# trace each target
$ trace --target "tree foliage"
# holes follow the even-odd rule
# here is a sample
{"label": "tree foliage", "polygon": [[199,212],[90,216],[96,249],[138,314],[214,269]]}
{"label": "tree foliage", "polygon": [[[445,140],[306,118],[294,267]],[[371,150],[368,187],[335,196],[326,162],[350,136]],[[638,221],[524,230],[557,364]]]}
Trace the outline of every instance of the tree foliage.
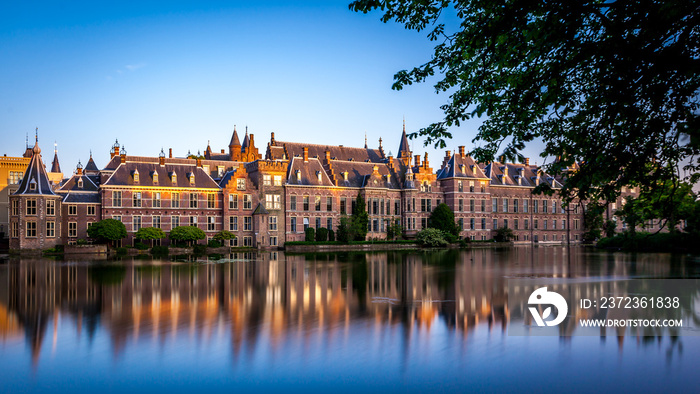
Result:
{"label": "tree foliage", "polygon": [[369,220],[369,216],[366,209],[366,204],[365,200],[359,192],[358,193],[356,200],[355,208],[353,212],[351,217],[350,232],[354,240],[363,241],[366,239],[367,232]]}
{"label": "tree foliage", "polygon": [[444,203],[440,203],[431,213],[428,222],[428,227],[440,230],[454,237],[458,237],[460,230],[455,221],[454,213],[448,205]]}
{"label": "tree foliage", "polygon": [[501,227],[496,230],[496,234],[494,236],[494,240],[497,242],[507,242],[513,240],[515,237],[513,230],[508,227]]}
{"label": "tree foliage", "polygon": [[126,238],[127,234],[126,229],[123,223],[115,219],[104,219],[91,225],[87,231],[89,237],[101,243],[111,242]]}
{"label": "tree foliage", "polygon": [[181,226],[173,228],[169,234],[169,238],[174,241],[178,243],[185,243],[190,244],[193,242],[204,239],[206,238],[206,234],[202,230],[197,227],[191,226]]}
{"label": "tree foliage", "polygon": [[352,238],[350,231],[351,229],[351,218],[345,215],[342,215],[339,220],[337,230],[336,236],[338,241],[345,243],[349,242]]}
{"label": "tree foliage", "polygon": [[444,232],[438,229],[434,228],[426,228],[416,233],[416,239],[420,245],[430,247],[436,247],[445,246],[449,243]]}
{"label": "tree foliage", "polygon": [[312,227],[307,227],[305,230],[305,241],[307,242],[311,242],[315,241],[315,229]]}
{"label": "tree foliage", "polygon": [[402,237],[403,233],[403,228],[400,224],[400,220],[395,220],[397,221],[393,221],[388,225],[387,230],[387,239],[391,240],[395,239],[399,239]]}
{"label": "tree foliage", "polygon": [[219,242],[224,242],[222,241],[228,240],[235,239],[236,235],[226,230],[222,230],[222,231],[216,233],[213,237],[213,239]]}
{"label": "tree foliage", "polygon": [[162,229],[154,227],[142,227],[134,234],[134,238],[141,240],[152,240],[165,238],[166,236]]}
{"label": "tree foliage", "polygon": [[[623,186],[634,184],[653,186],[660,179],[679,178],[679,171],[668,165],[691,159],[688,169],[700,168],[700,140],[698,102],[700,86],[700,8],[695,0],[591,0],[525,1],[449,0],[425,1],[355,0],[350,5],[351,10],[365,13],[380,9],[382,22],[395,21],[410,30],[427,31],[428,40],[435,42],[434,53],[424,64],[395,74],[393,89],[400,90],[409,85],[432,79],[436,92],[449,92],[449,100],[442,107],[445,117],[410,135],[425,137],[425,143],[443,147],[452,135],[449,129],[473,118],[484,119],[473,142],[478,146],[470,153],[478,160],[488,162],[500,153],[513,160],[521,158],[523,147],[534,141],[544,141],[542,156],[560,158],[545,165],[545,170],[555,175],[567,174],[569,178],[560,193],[568,201],[574,198],[613,201]],[[582,164],[576,171],[568,171],[574,164]],[[547,184],[541,184],[539,191],[547,191]],[[652,162],[660,164],[650,169],[647,164]]]}

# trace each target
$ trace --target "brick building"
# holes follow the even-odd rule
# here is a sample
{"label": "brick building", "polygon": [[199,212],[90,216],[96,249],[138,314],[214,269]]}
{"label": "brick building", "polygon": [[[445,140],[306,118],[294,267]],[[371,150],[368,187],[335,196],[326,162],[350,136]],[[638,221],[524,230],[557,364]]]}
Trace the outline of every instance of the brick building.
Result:
{"label": "brick building", "polygon": [[[228,148],[215,152],[208,143],[204,155],[176,158],[162,150],[157,157],[128,156],[124,147],[117,142],[112,146],[109,162],[100,171],[91,156],[84,170],[79,163],[73,175],[54,188],[50,186],[37,143],[31,153],[31,160],[21,185],[11,198],[19,207],[10,214],[13,225],[11,248],[44,248],[48,245],[72,243],[87,238],[87,229],[92,222],[112,217],[125,223],[128,235],[123,244],[134,244],[133,234],[141,227],[158,227],[167,233],[177,226],[198,226],[210,238],[223,229],[238,236],[229,245],[263,248],[282,247],[285,242],[303,240],[306,227],[336,229],[342,216],[353,214],[357,194],[364,196],[369,216],[368,239],[383,239],[391,223],[400,223],[409,239],[426,226],[433,208],[444,201],[453,211],[462,236],[475,240],[491,240],[499,227],[513,228],[516,243],[556,243],[579,242],[583,229],[583,212],[564,209],[559,198],[532,194],[533,188],[545,181],[556,189],[562,184],[530,163],[478,163],[465,153],[464,145],[455,154],[448,150],[438,170],[432,168],[427,155],[415,155],[410,151],[404,125],[397,156],[386,154],[380,137],[378,149],[338,146],[278,141],[272,133],[263,158],[255,144],[254,135],[246,133],[242,144],[235,128]],[[38,212],[44,212],[46,204],[53,204],[56,216],[28,215],[25,201],[36,201]],[[55,222],[55,235],[49,237],[48,222]],[[39,189],[30,189],[29,179],[33,179]],[[27,231],[28,222],[37,231]]]}

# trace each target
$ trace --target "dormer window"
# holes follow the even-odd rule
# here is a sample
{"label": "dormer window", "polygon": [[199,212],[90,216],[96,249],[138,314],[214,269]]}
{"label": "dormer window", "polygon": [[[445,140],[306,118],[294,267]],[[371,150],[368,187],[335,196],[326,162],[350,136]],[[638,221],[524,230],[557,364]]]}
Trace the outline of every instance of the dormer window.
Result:
{"label": "dormer window", "polygon": [[158,177],[158,173],[154,171],[152,175],[153,183],[156,184],[159,182]]}
{"label": "dormer window", "polygon": [[30,190],[36,190],[36,181],[33,179],[32,179],[29,185]]}
{"label": "dormer window", "polygon": [[194,173],[190,173],[189,176],[189,181],[191,185],[194,185],[195,181],[195,177]]}
{"label": "dormer window", "polygon": [[320,183],[322,182],[322,175],[321,171],[317,171],[316,173],[319,184]]}
{"label": "dormer window", "polygon": [[301,182],[301,174],[300,170],[297,169],[295,172],[297,182]]}
{"label": "dormer window", "polygon": [[517,179],[518,185],[522,185],[522,176],[518,175],[515,178]]}
{"label": "dormer window", "polygon": [[138,170],[136,170],[132,172],[133,178],[134,183],[138,183],[139,181],[139,175]]}
{"label": "dormer window", "polygon": [[171,180],[173,184],[177,184],[177,174],[173,172],[171,174]]}
{"label": "dormer window", "polygon": [[348,172],[346,171],[342,173],[344,181],[347,182],[348,180]]}
{"label": "dormer window", "polygon": [[78,179],[77,184],[78,188],[82,189],[83,187],[83,181],[82,179]]}

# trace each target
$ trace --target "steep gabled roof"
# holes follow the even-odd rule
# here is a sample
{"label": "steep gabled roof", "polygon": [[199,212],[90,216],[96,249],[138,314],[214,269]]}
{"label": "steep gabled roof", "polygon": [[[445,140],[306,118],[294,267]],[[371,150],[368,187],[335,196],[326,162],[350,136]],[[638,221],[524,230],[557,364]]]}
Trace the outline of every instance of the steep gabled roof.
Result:
{"label": "steep gabled roof", "polygon": [[[75,174],[65,181],[57,191],[59,193],[64,192],[75,191],[92,192],[96,192],[100,189],[93,180],[88,176],[83,173],[82,175]],[[83,185],[81,189],[79,186],[79,180],[82,180]]]}
{"label": "steep gabled roof", "polygon": [[30,162],[25,172],[19,187],[13,195],[56,195],[51,188],[46,169],[41,156],[41,150],[38,145],[38,138],[32,150],[32,154]]}
{"label": "steep gabled roof", "polygon": [[[332,166],[339,187],[370,187],[381,188],[400,189],[401,184],[397,176],[393,175],[388,164],[379,163],[354,162],[335,160],[331,160]],[[374,174],[374,167],[377,166],[377,174]],[[347,171],[347,182],[344,175]]]}
{"label": "steep gabled roof", "polygon": [[[319,160],[315,158],[309,158],[308,162],[304,162],[302,158],[294,157],[289,163],[287,177],[287,183],[291,185],[302,185],[325,186],[334,186],[327,174]],[[319,183],[318,174],[322,175]]]}
{"label": "steep gabled roof", "polygon": [[[167,164],[161,167],[158,163],[127,162],[121,164],[114,172],[110,178],[102,186],[154,186],[166,188],[170,187],[183,188],[220,188],[217,184],[202,168],[192,165]],[[139,175],[139,181],[134,183],[134,175],[137,171]],[[193,173],[195,177],[195,181],[192,185],[189,177]],[[158,182],[154,183],[154,174],[158,174]],[[176,183],[172,183],[172,175],[176,175]]]}
{"label": "steep gabled roof", "polygon": [[460,154],[453,154],[452,156],[445,166],[438,171],[437,175],[437,179],[459,178],[489,179],[489,178],[475,161],[469,156],[462,157]]}
{"label": "steep gabled roof", "polygon": [[331,158],[338,160],[351,160],[357,162],[368,162],[381,163],[386,159],[380,149],[369,149],[330,145],[325,145],[304,143],[276,141],[275,146],[283,146],[287,151],[290,157],[298,156],[302,156],[304,147],[308,148],[308,154],[310,158],[314,157],[324,159],[326,151],[330,151]]}
{"label": "steep gabled roof", "polygon": [[[491,162],[484,168],[485,172],[490,179],[490,186],[512,186],[533,187],[537,186],[538,166],[515,163],[511,163]],[[543,172],[539,174],[540,183],[548,183],[554,188],[560,188],[562,185],[550,175]]]}

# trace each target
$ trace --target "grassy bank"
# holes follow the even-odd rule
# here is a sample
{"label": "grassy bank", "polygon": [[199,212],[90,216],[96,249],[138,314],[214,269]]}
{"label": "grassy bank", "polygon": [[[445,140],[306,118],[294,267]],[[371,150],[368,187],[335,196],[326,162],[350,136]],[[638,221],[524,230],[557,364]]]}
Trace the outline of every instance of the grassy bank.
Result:
{"label": "grassy bank", "polygon": [[694,253],[700,253],[700,238],[696,235],[685,233],[646,233],[640,232],[632,236],[628,233],[622,233],[610,238],[603,238],[596,244],[600,248],[642,252],[671,252]]}

